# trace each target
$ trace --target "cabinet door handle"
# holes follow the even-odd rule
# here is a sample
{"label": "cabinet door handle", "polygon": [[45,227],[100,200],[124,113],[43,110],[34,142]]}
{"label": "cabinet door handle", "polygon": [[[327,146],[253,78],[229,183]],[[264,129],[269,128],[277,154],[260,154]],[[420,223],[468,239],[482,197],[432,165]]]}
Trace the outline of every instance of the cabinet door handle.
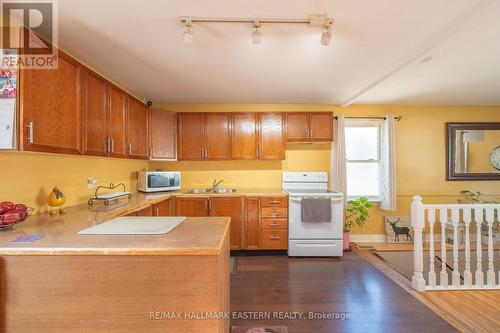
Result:
{"label": "cabinet door handle", "polygon": [[212,204],[211,200],[207,200],[208,204],[208,210],[211,211],[212,209]]}
{"label": "cabinet door handle", "polygon": [[159,216],[159,207],[157,206],[155,210],[156,210],[156,216]]}
{"label": "cabinet door handle", "polygon": [[34,126],[33,122],[29,121],[27,125],[28,132],[27,139],[28,144],[33,144],[34,142]]}
{"label": "cabinet door handle", "polygon": [[128,145],[128,149],[129,155],[132,155],[132,145],[129,141]]}
{"label": "cabinet door handle", "polygon": [[107,154],[109,151],[109,139],[106,139],[104,143],[104,152]]}
{"label": "cabinet door handle", "polygon": [[208,159],[208,150],[209,149],[205,148],[205,159]]}
{"label": "cabinet door handle", "polygon": [[114,153],[115,149],[114,139],[110,139],[111,145],[111,147],[110,152]]}
{"label": "cabinet door handle", "polygon": [[313,130],[311,127],[310,132],[310,136],[309,134],[310,138],[313,138]]}

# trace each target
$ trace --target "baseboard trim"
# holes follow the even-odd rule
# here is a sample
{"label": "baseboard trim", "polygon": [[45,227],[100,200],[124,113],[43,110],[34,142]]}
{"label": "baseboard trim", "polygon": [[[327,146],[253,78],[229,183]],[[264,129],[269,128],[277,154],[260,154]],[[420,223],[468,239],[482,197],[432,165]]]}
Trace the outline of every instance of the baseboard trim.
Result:
{"label": "baseboard trim", "polygon": [[386,235],[384,234],[351,234],[350,237],[350,241],[353,242],[380,242],[385,243],[386,241]]}

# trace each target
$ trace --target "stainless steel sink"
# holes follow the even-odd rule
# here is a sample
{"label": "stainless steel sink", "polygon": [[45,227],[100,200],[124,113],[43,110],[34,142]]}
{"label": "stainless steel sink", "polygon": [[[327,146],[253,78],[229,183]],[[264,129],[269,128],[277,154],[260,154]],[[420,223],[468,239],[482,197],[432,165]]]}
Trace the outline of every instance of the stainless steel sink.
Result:
{"label": "stainless steel sink", "polygon": [[186,193],[191,194],[199,194],[212,193],[212,189],[204,188],[206,189],[190,189],[186,191]]}
{"label": "stainless steel sink", "polygon": [[232,193],[236,192],[236,189],[232,188],[216,188],[212,191],[215,193],[221,194],[228,193]]}

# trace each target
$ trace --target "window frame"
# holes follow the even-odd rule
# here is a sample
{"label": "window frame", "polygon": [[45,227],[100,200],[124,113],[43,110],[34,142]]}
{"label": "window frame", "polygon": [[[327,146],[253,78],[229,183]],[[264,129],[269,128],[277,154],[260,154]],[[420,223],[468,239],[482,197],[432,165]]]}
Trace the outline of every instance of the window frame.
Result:
{"label": "window frame", "polygon": [[[374,163],[378,164],[379,168],[378,187],[379,185],[379,195],[377,196],[362,195],[352,196],[347,195],[347,200],[354,200],[359,198],[364,197],[368,198],[368,201],[372,203],[381,203],[381,194],[382,184],[381,185],[382,174],[382,119],[356,118],[354,119],[345,119],[345,128],[351,127],[376,127],[378,131],[377,159],[355,160],[349,160],[347,156],[347,141],[346,143],[346,172],[347,170],[347,165],[350,163]],[[348,182],[347,173],[346,173],[346,182]]]}

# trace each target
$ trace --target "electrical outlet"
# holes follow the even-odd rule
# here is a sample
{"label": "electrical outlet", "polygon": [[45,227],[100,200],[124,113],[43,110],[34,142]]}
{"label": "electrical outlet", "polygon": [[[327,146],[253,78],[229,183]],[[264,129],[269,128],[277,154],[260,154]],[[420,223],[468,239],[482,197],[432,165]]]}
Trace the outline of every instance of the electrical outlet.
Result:
{"label": "electrical outlet", "polygon": [[97,179],[93,178],[95,177],[91,177],[87,179],[87,184],[89,189],[95,188],[97,185]]}

